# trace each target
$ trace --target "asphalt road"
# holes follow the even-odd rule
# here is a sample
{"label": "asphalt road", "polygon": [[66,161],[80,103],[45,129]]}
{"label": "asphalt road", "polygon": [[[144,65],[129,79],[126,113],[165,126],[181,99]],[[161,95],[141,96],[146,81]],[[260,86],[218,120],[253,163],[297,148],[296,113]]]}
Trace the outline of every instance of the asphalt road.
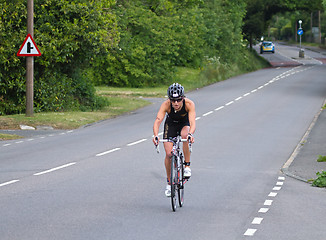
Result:
{"label": "asphalt road", "polygon": [[[1,210],[0,235],[2,240],[23,239],[142,239],[224,239],[288,239],[325,239],[324,221],[326,212],[325,190],[311,187],[307,184],[284,176],[280,171],[305,133],[326,97],[325,65],[313,58],[323,58],[307,51],[306,55],[312,55],[311,59],[293,59],[297,52],[295,48],[277,46],[275,54],[264,54],[265,58],[270,57],[282,67],[269,68],[230,79],[187,94],[196,104],[197,120],[196,142],[193,146],[192,163],[192,178],[186,185],[184,207],[172,213],[169,199],[164,196],[165,176],[163,161],[164,155],[156,153],[151,141],[152,125],[161,101],[127,115],[95,124],[78,130],[38,135],[20,140],[0,142],[0,206]],[[281,64],[293,60],[296,64]]]}

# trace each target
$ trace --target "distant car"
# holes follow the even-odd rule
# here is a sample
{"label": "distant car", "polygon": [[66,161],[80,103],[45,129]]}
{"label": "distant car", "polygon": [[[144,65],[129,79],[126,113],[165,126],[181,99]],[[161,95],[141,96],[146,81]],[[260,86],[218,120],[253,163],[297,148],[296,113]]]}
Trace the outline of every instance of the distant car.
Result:
{"label": "distant car", "polygon": [[270,52],[275,53],[275,47],[273,43],[274,42],[267,41],[265,41],[261,43],[260,50],[260,54],[263,54],[265,52]]}

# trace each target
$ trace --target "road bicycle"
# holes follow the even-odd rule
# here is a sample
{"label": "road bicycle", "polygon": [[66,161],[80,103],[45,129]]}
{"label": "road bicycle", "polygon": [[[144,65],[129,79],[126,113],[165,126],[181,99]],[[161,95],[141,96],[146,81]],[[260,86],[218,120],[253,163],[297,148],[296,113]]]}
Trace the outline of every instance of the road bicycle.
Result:
{"label": "road bicycle", "polygon": [[[179,207],[182,207],[184,203],[184,187],[185,183],[190,179],[185,177],[184,176],[184,168],[185,164],[184,157],[180,148],[181,142],[188,142],[190,152],[192,152],[192,148],[191,143],[188,139],[182,139],[181,136],[178,136],[173,138],[160,140],[160,142],[172,142],[173,144],[172,150],[171,165],[171,173],[170,177],[171,191],[171,202],[172,210],[176,212],[177,204],[177,197],[178,195],[178,199]],[[156,147],[158,153],[160,152],[159,149],[159,144],[157,144]]]}

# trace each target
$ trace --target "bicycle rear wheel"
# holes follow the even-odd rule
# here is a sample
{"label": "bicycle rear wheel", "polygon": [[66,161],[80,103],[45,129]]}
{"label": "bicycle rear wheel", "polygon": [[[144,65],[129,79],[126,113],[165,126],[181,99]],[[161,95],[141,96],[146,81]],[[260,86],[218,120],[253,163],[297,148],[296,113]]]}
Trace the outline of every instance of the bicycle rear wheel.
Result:
{"label": "bicycle rear wheel", "polygon": [[178,170],[179,187],[178,188],[178,198],[179,206],[182,207],[184,202],[184,159],[182,153],[180,156],[180,166]]}
{"label": "bicycle rear wheel", "polygon": [[171,202],[172,210],[175,211],[176,211],[177,206],[176,199],[177,198],[176,193],[178,181],[177,162],[176,156],[172,156],[171,161],[171,174],[170,178],[171,188]]}

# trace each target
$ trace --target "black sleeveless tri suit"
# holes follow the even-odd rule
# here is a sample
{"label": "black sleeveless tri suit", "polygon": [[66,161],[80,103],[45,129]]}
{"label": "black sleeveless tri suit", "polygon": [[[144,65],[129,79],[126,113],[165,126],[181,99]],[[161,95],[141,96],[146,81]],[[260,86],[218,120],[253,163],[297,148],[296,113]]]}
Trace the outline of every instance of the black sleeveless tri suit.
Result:
{"label": "black sleeveless tri suit", "polygon": [[163,137],[164,139],[168,139],[174,137],[175,137],[181,134],[181,131],[184,126],[190,126],[188,115],[188,112],[186,111],[185,104],[185,99],[183,99],[183,105],[180,111],[175,111],[172,105],[172,103],[170,104],[171,110],[169,114],[168,113],[165,121]]}

